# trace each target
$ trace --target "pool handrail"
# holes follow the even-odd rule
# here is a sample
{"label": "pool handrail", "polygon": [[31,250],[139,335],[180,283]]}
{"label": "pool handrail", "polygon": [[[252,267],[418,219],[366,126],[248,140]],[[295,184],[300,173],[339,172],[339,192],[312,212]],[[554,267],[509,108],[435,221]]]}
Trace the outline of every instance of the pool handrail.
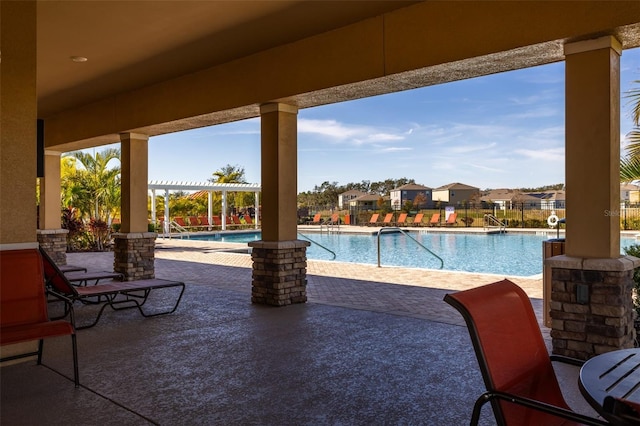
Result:
{"label": "pool handrail", "polygon": [[484,224],[483,228],[485,228],[498,227],[500,233],[506,233],[506,224],[501,221],[495,216],[491,214],[485,214],[484,217]]}
{"label": "pool handrail", "polygon": [[305,235],[299,232],[296,234],[301,237],[307,240],[313,244],[315,244],[320,247],[329,252],[333,255],[333,258],[330,260],[335,260],[336,258],[336,253],[319,243],[311,239]]}
{"label": "pool handrail", "polygon": [[438,269],[443,269],[444,263],[443,259],[428,248],[422,244],[403,230],[397,227],[384,227],[379,230],[377,234],[377,253],[378,267],[381,267],[381,261],[380,238],[381,234],[385,232],[392,231],[396,231],[401,233],[411,239],[417,244],[439,260],[440,262],[440,268]]}

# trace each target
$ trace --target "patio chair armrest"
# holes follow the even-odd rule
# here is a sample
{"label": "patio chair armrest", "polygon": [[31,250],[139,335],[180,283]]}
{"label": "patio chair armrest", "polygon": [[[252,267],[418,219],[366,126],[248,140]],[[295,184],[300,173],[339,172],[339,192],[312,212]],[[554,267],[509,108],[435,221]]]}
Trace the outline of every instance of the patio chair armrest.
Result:
{"label": "patio chair armrest", "polygon": [[585,361],[570,357],[559,355],[550,355],[551,362],[552,361],[556,361],[580,367],[585,363]]}
{"label": "patio chair armrest", "polygon": [[66,296],[57,292],[54,290],[48,289],[47,294],[52,296],[55,298],[60,300],[64,302],[66,306],[65,309],[65,315],[62,317],[66,317],[66,313],[68,311],[69,319],[74,329],[76,329],[74,309],[73,306],[73,300]]}
{"label": "patio chair armrest", "polygon": [[542,402],[499,391],[489,391],[481,395],[476,402],[474,408],[471,425],[475,424],[479,421],[480,409],[485,403],[495,399],[500,399],[532,409],[548,413],[555,416],[573,421],[583,425],[596,426],[605,426],[611,424],[603,420],[591,417],[549,404]]}

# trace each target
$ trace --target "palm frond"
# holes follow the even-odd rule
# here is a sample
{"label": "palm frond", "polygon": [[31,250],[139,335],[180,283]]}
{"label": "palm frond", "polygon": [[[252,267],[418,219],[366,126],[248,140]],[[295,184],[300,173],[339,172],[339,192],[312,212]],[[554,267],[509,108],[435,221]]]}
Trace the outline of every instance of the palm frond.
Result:
{"label": "palm frond", "polygon": [[636,180],[640,180],[640,157],[636,156],[629,156],[621,158],[620,167],[620,182],[631,182]]}

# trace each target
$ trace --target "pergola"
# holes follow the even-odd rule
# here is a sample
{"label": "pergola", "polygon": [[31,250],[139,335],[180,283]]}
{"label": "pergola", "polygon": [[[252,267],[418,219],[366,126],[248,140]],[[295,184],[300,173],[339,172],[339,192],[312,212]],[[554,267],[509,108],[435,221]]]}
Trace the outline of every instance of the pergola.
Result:
{"label": "pergola", "polygon": [[226,229],[227,192],[254,192],[255,199],[256,219],[253,226],[258,230],[259,217],[258,213],[259,205],[259,195],[261,188],[260,184],[242,183],[209,183],[152,181],[148,183],[148,188],[152,195],[151,200],[151,216],[154,223],[156,222],[156,191],[163,191],[165,208],[164,215],[164,226],[163,233],[168,234],[170,229],[169,191],[208,191],[208,219],[210,224],[212,221],[213,192],[222,192],[222,230]]}

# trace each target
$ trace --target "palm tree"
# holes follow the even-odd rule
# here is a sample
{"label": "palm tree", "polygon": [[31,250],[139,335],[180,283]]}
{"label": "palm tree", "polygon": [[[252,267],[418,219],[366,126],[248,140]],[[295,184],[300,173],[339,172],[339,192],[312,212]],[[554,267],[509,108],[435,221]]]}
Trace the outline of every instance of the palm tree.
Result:
{"label": "palm tree", "polygon": [[[247,183],[245,179],[245,172],[244,168],[238,165],[232,165],[228,164],[219,170],[213,173],[213,177],[209,179],[210,182],[215,183]],[[228,194],[228,204],[229,208],[241,205],[243,206],[252,205],[253,195],[249,193],[244,193],[239,196],[234,192]],[[225,215],[228,212],[224,212]]]}
{"label": "palm tree", "polygon": [[61,167],[63,198],[66,206],[74,206],[81,212],[81,216],[98,219],[105,219],[108,223],[120,208],[120,166],[110,167],[111,161],[120,159],[120,150],[112,148],[97,153],[93,156],[87,153],[79,151],[73,152],[63,158]]}
{"label": "palm tree", "polygon": [[[621,158],[620,169],[620,178],[621,182],[630,182],[636,180],[640,180],[640,89],[632,89],[627,96],[633,105],[632,116],[634,127],[626,136],[628,143],[626,150],[626,155]],[[640,79],[633,82],[640,85]]]}

